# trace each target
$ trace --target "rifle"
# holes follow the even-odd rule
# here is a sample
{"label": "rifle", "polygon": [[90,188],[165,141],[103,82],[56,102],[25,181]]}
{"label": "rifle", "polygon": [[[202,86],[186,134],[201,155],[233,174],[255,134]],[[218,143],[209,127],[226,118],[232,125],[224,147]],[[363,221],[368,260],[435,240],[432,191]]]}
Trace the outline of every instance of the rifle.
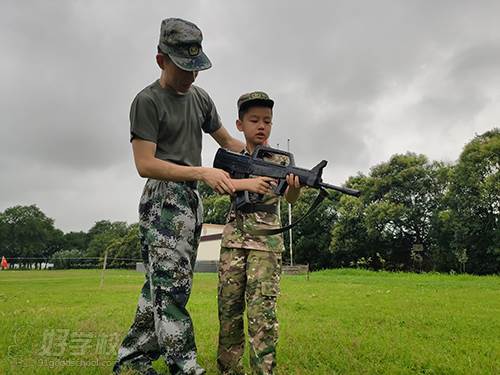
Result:
{"label": "rifle", "polygon": [[[233,178],[247,178],[251,175],[256,176],[266,176],[278,179],[278,184],[273,190],[276,194],[281,195],[285,193],[287,186],[286,177],[289,173],[298,176],[301,186],[306,186],[319,189],[319,194],[305,215],[290,225],[277,229],[255,230],[251,234],[263,235],[276,234],[289,229],[294,226],[313,211],[321,202],[326,197],[332,198],[326,189],[330,189],[353,196],[359,197],[360,191],[344,187],[337,186],[326,183],[322,181],[323,168],[327,165],[327,161],[323,160],[310,170],[298,167],[295,164],[293,154],[285,151],[258,145],[250,156],[229,151],[220,147],[216,154],[213,165],[216,168],[222,169],[229,173]],[[256,203],[251,201],[248,191],[236,193],[235,203],[236,209],[244,211],[245,208]],[[282,164],[263,159],[271,157],[274,155],[283,155],[284,159],[288,159],[288,163]]]}

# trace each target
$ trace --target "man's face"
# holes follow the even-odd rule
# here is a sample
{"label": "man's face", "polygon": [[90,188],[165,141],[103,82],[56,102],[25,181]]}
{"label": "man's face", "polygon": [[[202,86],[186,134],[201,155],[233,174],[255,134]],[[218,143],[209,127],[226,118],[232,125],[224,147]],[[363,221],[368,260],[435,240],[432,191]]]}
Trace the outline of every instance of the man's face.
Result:
{"label": "man's face", "polygon": [[171,87],[178,92],[183,93],[187,92],[198,75],[198,71],[187,71],[183,70],[178,67],[171,61],[166,60],[163,64],[163,69],[166,74],[166,83]]}
{"label": "man's face", "polygon": [[251,107],[244,115],[242,120],[236,120],[237,128],[244,133],[247,143],[252,146],[264,144],[270,136],[272,123],[272,109],[268,107],[260,106]]}

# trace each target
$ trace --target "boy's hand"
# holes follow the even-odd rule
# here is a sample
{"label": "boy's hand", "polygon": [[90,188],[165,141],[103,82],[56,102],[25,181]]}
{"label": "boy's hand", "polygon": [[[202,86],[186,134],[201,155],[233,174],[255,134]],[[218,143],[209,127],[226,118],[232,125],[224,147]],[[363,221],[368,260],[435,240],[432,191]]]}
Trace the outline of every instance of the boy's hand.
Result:
{"label": "boy's hand", "polygon": [[290,174],[286,176],[286,180],[288,185],[287,189],[285,193],[285,199],[290,203],[295,203],[299,196],[301,187],[299,177],[292,174]]}
{"label": "boy's hand", "polygon": [[210,168],[202,168],[201,180],[208,184],[214,190],[221,194],[228,194],[233,195],[235,191],[235,188],[231,180],[229,173],[221,169],[215,168]]}
{"label": "boy's hand", "polygon": [[286,180],[289,187],[289,189],[294,189],[296,190],[301,188],[299,177],[292,174],[288,174],[286,177]]}
{"label": "boy's hand", "polygon": [[274,178],[264,176],[260,176],[258,177],[252,178],[248,180],[247,184],[247,189],[248,191],[260,194],[267,194],[271,192],[272,184],[275,184],[276,182]]}

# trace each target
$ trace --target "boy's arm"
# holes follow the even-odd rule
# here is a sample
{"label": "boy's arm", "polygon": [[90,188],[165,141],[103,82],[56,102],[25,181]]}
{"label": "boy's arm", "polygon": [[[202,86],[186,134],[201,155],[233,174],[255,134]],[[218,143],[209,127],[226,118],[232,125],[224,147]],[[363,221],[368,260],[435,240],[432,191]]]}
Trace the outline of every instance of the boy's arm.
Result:
{"label": "boy's arm", "polygon": [[236,191],[248,191],[260,194],[266,194],[270,193],[272,187],[271,183],[275,181],[272,177],[260,176],[259,177],[240,179],[230,179]]}
{"label": "boy's arm", "polygon": [[135,164],[138,172],[141,177],[178,182],[183,181],[203,181],[219,193],[233,194],[235,190],[228,173],[220,169],[203,167],[193,167],[180,165],[159,159],[155,157],[156,145],[155,143],[135,138],[132,141],[132,145]]}
{"label": "boy's arm", "polygon": [[245,144],[231,136],[224,126],[222,126],[217,130],[210,134],[219,145],[223,148],[228,149],[234,152],[240,152],[245,149]]}
{"label": "boy's arm", "polygon": [[[272,184],[277,181],[273,178],[265,176],[260,176],[258,177],[242,179],[230,179],[236,191],[248,191],[261,194],[265,194],[270,193],[272,188]],[[286,176],[286,178],[288,185],[284,195],[286,200],[290,203],[294,204],[300,195],[301,186],[299,181],[299,177],[292,174]]]}

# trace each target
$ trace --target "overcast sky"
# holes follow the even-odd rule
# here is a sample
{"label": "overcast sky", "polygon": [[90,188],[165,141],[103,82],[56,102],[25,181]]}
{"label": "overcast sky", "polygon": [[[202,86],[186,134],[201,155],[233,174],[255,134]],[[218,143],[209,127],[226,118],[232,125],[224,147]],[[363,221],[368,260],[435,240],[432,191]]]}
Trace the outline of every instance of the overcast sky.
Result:
{"label": "overcast sky", "polygon": [[[369,172],[370,167],[388,160],[391,155],[410,151],[427,155],[432,160],[455,161],[466,143],[476,135],[500,125],[500,1],[432,1],[428,0],[358,1],[215,0],[193,1],[82,1],[36,1],[2,0],[0,7],[0,139],[0,211],[18,204],[35,204],[64,231],[87,231],[96,221],[104,219],[136,222],[138,201],[144,183],[134,168],[129,140],[129,107],[136,93],[159,77],[155,56],[161,19],[171,17],[185,18],[197,24],[204,33],[203,47],[214,67],[200,74],[196,83],[212,96],[226,128],[236,137],[242,137],[235,127],[237,97],[245,91],[263,90],[276,100],[271,145],[286,148],[288,138],[298,166],[311,167],[324,158],[329,161],[323,179],[340,186],[351,175]],[[203,164],[210,167],[217,146],[210,136],[204,136]]]}

